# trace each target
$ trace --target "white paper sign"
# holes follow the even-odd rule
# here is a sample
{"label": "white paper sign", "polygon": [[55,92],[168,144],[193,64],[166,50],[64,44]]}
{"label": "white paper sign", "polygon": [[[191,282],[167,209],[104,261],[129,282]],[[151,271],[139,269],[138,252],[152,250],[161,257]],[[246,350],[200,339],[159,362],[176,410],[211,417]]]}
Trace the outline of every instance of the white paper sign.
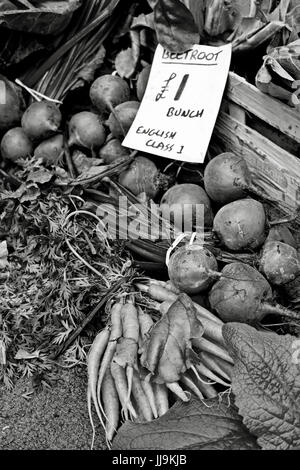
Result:
{"label": "white paper sign", "polygon": [[231,44],[218,47],[196,45],[189,51],[177,54],[168,52],[159,44],[156,50],[146,91],[135,120],[121,145],[134,149],[177,160],[189,162],[203,162],[206,154],[220,106],[229,70],[231,55]]}

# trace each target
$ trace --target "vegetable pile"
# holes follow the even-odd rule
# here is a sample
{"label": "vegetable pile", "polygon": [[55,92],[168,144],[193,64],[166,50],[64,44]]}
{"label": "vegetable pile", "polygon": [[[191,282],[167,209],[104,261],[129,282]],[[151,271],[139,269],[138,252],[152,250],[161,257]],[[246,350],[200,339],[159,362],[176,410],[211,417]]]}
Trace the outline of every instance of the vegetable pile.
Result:
{"label": "vegetable pile", "polygon": [[[274,56],[282,67],[290,68],[298,47],[299,19],[295,2],[238,2],[178,0],[143,1],[121,9],[118,1],[65,2],[49,33],[57,35],[57,49],[32,65],[41,31],[29,31],[28,13],[45,20],[46,11],[28,3],[20,32],[13,21],[5,26],[5,11],[0,13],[0,28],[12,28],[18,54],[7,59],[7,76],[0,76],[6,88],[6,103],[0,102],[0,295],[0,379],[9,388],[21,377],[30,377],[35,388],[55,383],[56,367],[72,367],[83,363],[87,365],[87,408],[93,433],[91,447],[95,438],[95,418],[101,422],[109,449],[135,448],[202,448],[291,449],[299,447],[300,371],[300,293],[299,220],[283,218],[279,205],[263,197],[254,184],[255,178],[243,157],[210,144],[204,164],[188,164],[125,148],[122,143],[135,118],[147,86],[154,51],[158,42],[171,52],[183,52],[196,43],[216,45],[232,42],[233,49],[232,67],[253,82],[263,79],[260,67],[271,67]],[[258,50],[257,70],[248,70],[240,56],[248,58]],[[177,442],[176,421],[186,418],[186,427],[180,427],[182,442]],[[167,441],[149,437],[165,432],[166,425],[171,426]],[[25,34],[31,46],[32,55],[20,45]],[[190,225],[183,230],[182,221],[188,210]],[[281,70],[281,86],[292,86]],[[203,217],[199,222],[198,207],[203,208]],[[293,84],[299,62],[293,66]],[[37,48],[45,53],[45,44]]]}

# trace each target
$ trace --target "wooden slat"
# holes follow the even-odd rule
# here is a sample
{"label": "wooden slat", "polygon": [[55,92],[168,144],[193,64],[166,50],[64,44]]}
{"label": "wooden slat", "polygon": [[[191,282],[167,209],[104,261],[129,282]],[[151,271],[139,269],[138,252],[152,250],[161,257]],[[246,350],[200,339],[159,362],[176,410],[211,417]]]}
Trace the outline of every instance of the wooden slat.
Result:
{"label": "wooden slat", "polygon": [[250,84],[243,78],[231,72],[230,72],[226,90],[226,97],[230,100],[239,105],[283,133],[300,143],[300,113],[278,100],[263,93],[254,86]]}
{"label": "wooden slat", "polygon": [[259,133],[234,119],[226,113],[220,112],[216,125],[214,134],[217,139],[222,142],[224,150],[231,151],[242,156],[246,160],[253,177],[255,184],[262,189],[266,196],[279,202],[282,208],[287,212],[293,212],[300,207],[300,160],[271,141]]}

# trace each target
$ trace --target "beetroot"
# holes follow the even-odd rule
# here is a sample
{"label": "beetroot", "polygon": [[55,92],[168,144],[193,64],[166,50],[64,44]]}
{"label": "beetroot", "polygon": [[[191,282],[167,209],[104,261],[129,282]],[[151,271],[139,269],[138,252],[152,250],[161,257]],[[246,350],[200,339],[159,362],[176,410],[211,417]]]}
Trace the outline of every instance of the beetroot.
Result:
{"label": "beetroot", "polygon": [[119,140],[115,138],[113,138],[106,143],[102,147],[99,152],[99,157],[104,160],[105,163],[108,164],[112,163],[116,160],[120,158],[125,158],[123,157],[129,156],[129,150],[122,146]]}
{"label": "beetroot", "polygon": [[3,158],[15,162],[19,159],[27,157],[33,154],[33,144],[24,131],[21,127],[17,127],[11,129],[5,133],[2,139],[1,144],[1,154]]}
{"label": "beetroot", "polygon": [[100,148],[104,144],[106,137],[105,129],[98,115],[94,113],[86,111],[83,111],[72,116],[68,126],[69,132],[69,138],[68,145],[71,146],[77,145],[77,146],[89,149],[89,150],[94,151]]}
{"label": "beetroot", "polygon": [[161,188],[168,184],[168,178],[161,174],[152,160],[142,156],[137,156],[128,168],[119,175],[119,183],[129,190],[135,195],[137,196],[142,193],[146,193],[148,198],[154,198],[158,193]]}
{"label": "beetroot", "polygon": [[129,100],[130,96],[130,91],[129,87],[125,81],[121,78],[117,76],[111,75],[103,75],[95,80],[90,89],[90,98],[92,102],[97,109],[101,113],[110,111],[116,106],[124,102]]}
{"label": "beetroot", "polygon": [[260,262],[260,270],[266,277],[271,284],[278,285],[282,285],[293,280],[300,275],[300,259],[299,261],[297,250],[288,244],[276,241],[268,241],[264,246]]}
{"label": "beetroot", "polygon": [[[184,217],[185,209],[184,205],[190,205],[192,209],[192,223],[200,222],[202,229],[204,224],[208,227],[212,226],[213,214],[210,201],[206,193],[203,188],[195,184],[183,183],[171,187],[163,196],[161,200],[160,207],[162,214],[170,212],[173,213],[174,224],[178,229],[182,229],[182,220]],[[203,206],[204,210],[204,220],[196,221],[196,205]],[[187,222],[190,223],[190,216]]]}
{"label": "beetroot", "polygon": [[265,242],[266,243],[269,241],[278,241],[289,245],[293,247],[293,248],[297,248],[297,244],[295,239],[290,230],[288,229],[286,225],[280,224],[276,224],[271,227]]}
{"label": "beetroot", "polygon": [[10,129],[15,126],[19,125],[25,106],[24,100],[21,92],[19,88],[17,87],[4,76],[0,74],[0,132],[4,132]]}
{"label": "beetroot", "polygon": [[111,113],[108,120],[107,119],[107,124],[113,136],[117,138],[121,139],[125,137],[133,122],[137,113],[140,104],[136,101],[127,101],[122,103],[115,107],[115,109]]}
{"label": "beetroot", "polygon": [[198,294],[208,289],[213,282],[212,274],[218,269],[218,265],[214,255],[200,244],[193,244],[191,245],[186,245],[179,248],[171,255],[168,266],[169,277],[173,284],[181,291],[190,294]]}
{"label": "beetroot", "polygon": [[240,199],[245,197],[245,189],[248,188],[251,180],[250,172],[244,159],[230,152],[226,152],[219,155],[212,159],[207,165],[204,172],[204,186],[207,193],[211,199],[221,204],[226,204],[235,200]]}
{"label": "beetroot", "polygon": [[266,237],[265,231],[266,219],[264,208],[262,204],[254,199],[247,198],[232,202],[222,207],[217,213],[214,219],[213,229],[221,242],[229,249],[233,251],[237,251],[245,249],[254,249],[262,245]]}
{"label": "beetroot", "polygon": [[49,165],[56,165],[61,158],[63,157],[64,153],[64,140],[62,134],[58,134],[44,141],[36,147],[34,154],[35,158],[41,158],[44,164]]}
{"label": "beetroot", "polygon": [[209,295],[209,299],[211,306],[218,314],[224,322],[243,322],[250,323],[262,320],[264,316],[271,313],[285,316],[295,318],[297,314],[273,302],[272,288],[266,279],[254,268],[246,264],[240,262],[237,262],[226,265],[221,272],[222,277],[213,285]]}
{"label": "beetroot", "polygon": [[58,132],[61,122],[62,117],[60,111],[56,105],[49,102],[43,101],[41,102],[36,102],[30,105],[25,112],[22,117],[21,123],[24,130],[28,137],[34,141],[40,141],[49,137]]}

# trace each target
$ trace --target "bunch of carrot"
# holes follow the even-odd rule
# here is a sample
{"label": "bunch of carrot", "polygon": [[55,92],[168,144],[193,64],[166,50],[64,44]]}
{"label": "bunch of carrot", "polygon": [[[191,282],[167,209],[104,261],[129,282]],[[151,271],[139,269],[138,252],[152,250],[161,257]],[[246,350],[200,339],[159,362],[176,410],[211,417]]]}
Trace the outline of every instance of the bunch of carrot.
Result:
{"label": "bunch of carrot", "polygon": [[[232,361],[224,347],[221,328],[221,322],[209,312],[197,305],[197,314],[204,328],[203,336],[193,339],[193,344],[199,356],[199,361],[194,369],[185,371],[178,382],[170,383],[157,383],[149,370],[142,365],[141,356],[142,349],[154,329],[155,322],[150,314],[145,312],[140,306],[135,304],[134,295],[128,295],[117,300],[110,308],[110,318],[107,326],[95,338],[88,354],[88,388],[87,395],[89,415],[93,430],[92,448],[94,443],[95,431],[92,415],[92,402],[100,421],[105,430],[107,442],[109,447],[120,423],[120,419],[138,421],[151,421],[166,413],[173,394],[183,400],[188,401],[192,393],[203,399],[217,396],[217,392],[212,384],[219,383],[225,386],[230,386],[230,377],[232,365]],[[163,315],[178,298],[178,292],[166,283],[150,280],[147,284],[136,284],[138,289],[147,293],[150,298],[157,302],[157,307]]]}

